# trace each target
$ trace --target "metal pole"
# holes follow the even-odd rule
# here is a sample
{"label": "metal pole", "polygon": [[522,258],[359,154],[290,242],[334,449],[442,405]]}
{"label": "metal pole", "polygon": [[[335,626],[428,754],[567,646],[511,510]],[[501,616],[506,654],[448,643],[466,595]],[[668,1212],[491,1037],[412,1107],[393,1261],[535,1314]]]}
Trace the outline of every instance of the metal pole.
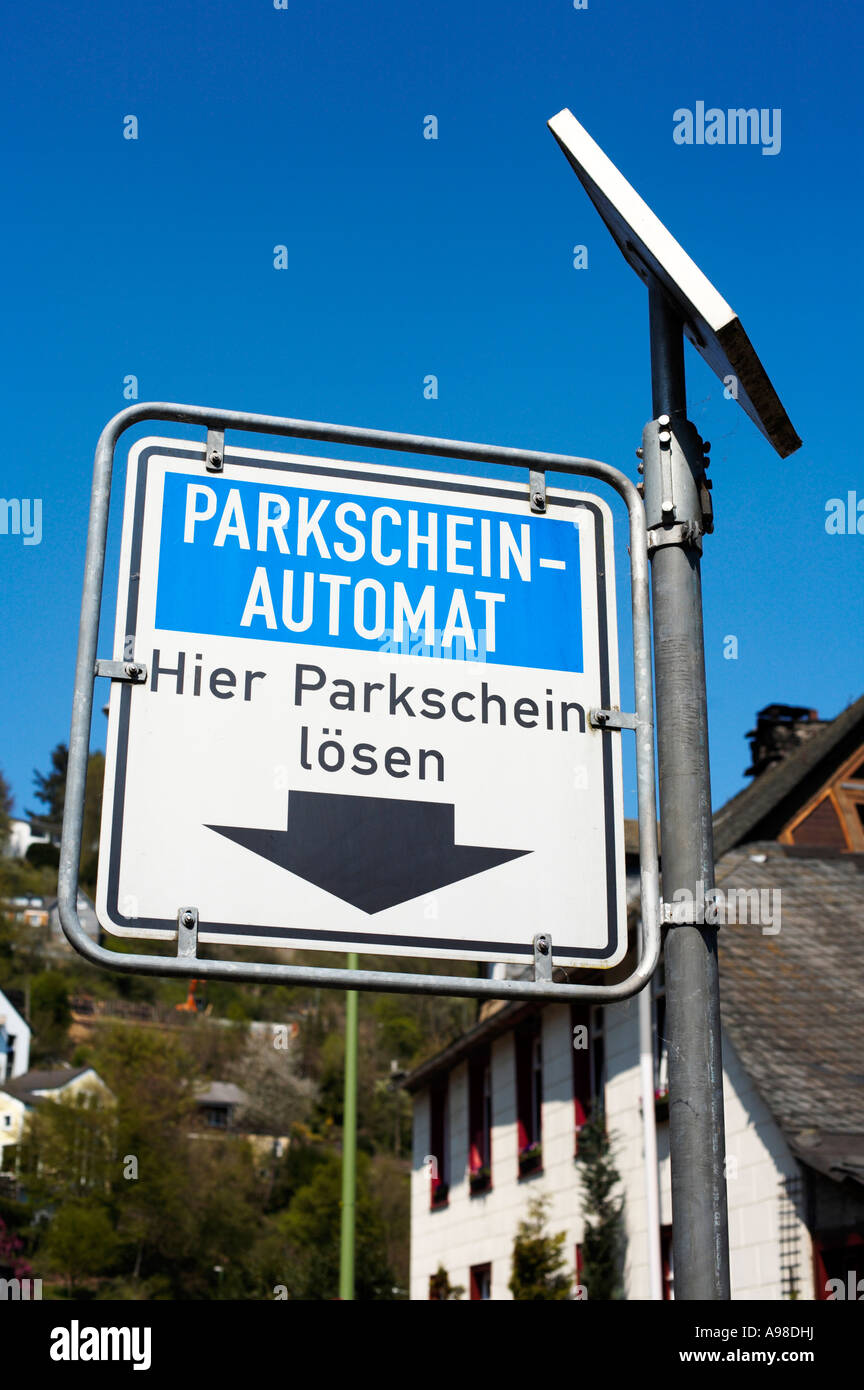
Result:
{"label": "metal pole", "polygon": [[[358,1003],[358,992],[349,989],[346,993],[344,1094],[342,1155],[342,1198],[339,1296],[341,1300],[354,1301],[355,1267],[356,1150],[357,1116]],[[357,953],[348,953],[347,969],[357,970],[359,962]]]}
{"label": "metal pole", "polygon": [[[668,904],[684,889],[695,910],[681,914],[689,920],[668,930],[665,946],[675,1300],[724,1300],[730,1298],[721,1045],[716,928],[704,925],[704,893],[713,886],[713,850],[700,570],[702,514],[699,504],[699,471],[676,442],[696,435],[687,424],[682,322],[659,286],[652,281],[649,292],[653,417],[670,416],[672,446],[661,433],[659,450],[645,449],[645,497],[661,498],[662,526],[649,540],[652,574],[653,623],[659,770],[663,901]],[[674,490],[675,509],[665,506],[671,486]]]}

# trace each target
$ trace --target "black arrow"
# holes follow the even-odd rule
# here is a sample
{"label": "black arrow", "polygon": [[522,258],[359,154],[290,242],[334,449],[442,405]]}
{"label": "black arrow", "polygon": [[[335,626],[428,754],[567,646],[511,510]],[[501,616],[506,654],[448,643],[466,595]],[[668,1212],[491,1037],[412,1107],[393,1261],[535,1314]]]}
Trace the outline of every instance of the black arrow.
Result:
{"label": "black arrow", "polygon": [[514,859],[532,851],[455,845],[455,805],[336,794],[290,791],[286,831],[213,825],[209,828],[371,915]]}

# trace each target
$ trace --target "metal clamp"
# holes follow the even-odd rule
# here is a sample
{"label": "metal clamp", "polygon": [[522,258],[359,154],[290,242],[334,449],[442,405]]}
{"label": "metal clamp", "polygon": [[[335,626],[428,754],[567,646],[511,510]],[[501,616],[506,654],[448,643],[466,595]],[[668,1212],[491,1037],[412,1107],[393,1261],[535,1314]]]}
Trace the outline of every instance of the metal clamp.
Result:
{"label": "metal clamp", "polygon": [[181,959],[194,961],[197,955],[199,914],[197,908],[191,907],[180,907],[177,913],[178,934],[177,939],[177,956]]}
{"label": "metal clamp", "polygon": [[625,712],[615,709],[589,709],[588,716],[589,725],[594,728],[622,730],[627,729],[635,731],[639,726],[639,716],[635,713]]}
{"label": "metal clamp", "polygon": [[532,468],[529,471],[529,491],[531,510],[537,513],[545,513],[547,506],[546,483],[546,471]]}
{"label": "metal clamp", "polygon": [[205,449],[205,464],[208,472],[222,472],[224,465],[224,429],[208,428]]}
{"label": "metal clamp", "polygon": [[671,545],[683,545],[689,548],[695,549],[702,554],[702,529],[696,522],[688,521],[682,523],[651,529],[647,531],[648,549],[649,556],[661,547]]}
{"label": "metal clamp", "polygon": [[672,469],[672,456],[671,452],[672,434],[669,428],[671,422],[669,415],[661,415],[656,422],[659,427],[658,438],[660,449],[660,479],[661,483],[660,502],[661,511],[664,520],[674,518],[675,512],[674,487]]}
{"label": "metal clamp", "polygon": [[145,663],[133,661],[119,661],[107,659],[97,659],[95,663],[95,676],[123,682],[140,684],[146,681],[148,673],[148,669]]}
{"label": "metal clamp", "polygon": [[697,911],[683,903],[673,903],[660,900],[660,920],[662,926],[694,926],[705,927],[718,926],[716,922],[708,919],[703,905],[701,911]]}
{"label": "metal clamp", "polygon": [[551,937],[546,933],[538,933],[533,937],[534,959],[534,981],[552,981],[552,946]]}
{"label": "metal clamp", "polygon": [[685,545],[701,550],[701,536],[713,530],[713,513],[710,494],[710,484],[705,476],[710,444],[702,439],[692,422],[662,414],[643,428],[641,449],[637,451],[642,461],[640,469],[644,476],[644,494],[650,553],[663,545]]}

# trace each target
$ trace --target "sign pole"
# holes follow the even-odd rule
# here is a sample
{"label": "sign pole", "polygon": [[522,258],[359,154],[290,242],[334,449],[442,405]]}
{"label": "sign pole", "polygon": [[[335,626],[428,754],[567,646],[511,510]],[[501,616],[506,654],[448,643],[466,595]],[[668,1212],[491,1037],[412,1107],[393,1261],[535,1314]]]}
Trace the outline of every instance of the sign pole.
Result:
{"label": "sign pole", "polygon": [[687,419],[683,338],[685,333],[724,385],[726,398],[736,400],[783,459],[800,447],[800,440],[737,314],[576,118],[566,107],[547,124],[628,264],[649,287],[653,419],[644,427],[641,451],[648,550],[651,558],[664,921],[671,925],[665,950],[670,1096],[670,1132],[675,1298],[690,1300],[726,1299],[730,1297],[717,944],[713,922],[706,923],[705,897],[714,879],[700,566],[703,535],[714,528],[709,483],[705,475],[708,448]]}
{"label": "sign pole", "polygon": [[[342,1155],[342,1186],[339,1296],[341,1300],[353,1301],[355,1297],[355,1234],[356,1178],[357,1094],[358,1034],[358,992],[349,989],[346,994],[344,1098]],[[348,953],[347,966],[349,970],[357,970],[359,962],[357,953]]]}
{"label": "sign pole", "polygon": [[663,895],[665,904],[681,904],[665,941],[666,1018],[669,1065],[671,1174],[675,1298],[683,1300],[724,1300],[730,1297],[718,968],[716,928],[704,924],[704,895],[713,885],[713,851],[700,567],[705,488],[701,441],[687,422],[682,320],[654,278],[649,283],[650,343],[654,419],[643,434],[645,493],[651,556]]}

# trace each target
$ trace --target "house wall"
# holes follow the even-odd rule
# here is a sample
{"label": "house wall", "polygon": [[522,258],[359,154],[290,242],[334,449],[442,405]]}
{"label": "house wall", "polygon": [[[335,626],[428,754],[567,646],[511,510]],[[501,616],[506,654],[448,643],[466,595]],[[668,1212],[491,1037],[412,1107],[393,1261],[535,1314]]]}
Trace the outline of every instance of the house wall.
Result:
{"label": "house wall", "polygon": [[[800,1170],[777,1125],[743,1067],[729,1037],[724,1032],[723,1041],[727,1195],[729,1211],[730,1273],[733,1300],[777,1300],[784,1297],[781,1264],[781,1218],[789,1204],[781,1185],[784,1178],[799,1179]],[[607,1106],[609,1129],[617,1134],[616,1161],[625,1187],[627,1242],[625,1277],[628,1299],[647,1299],[650,1295],[647,1231],[647,1206],[638,1053],[638,1003],[636,999],[606,1008]],[[800,1202],[788,1209],[790,1257],[800,1298],[813,1298],[810,1239],[803,1217],[803,1192]],[[672,1225],[669,1122],[657,1123],[657,1139],[661,1225]]]}
{"label": "house wall", "polygon": [[13,1069],[8,1077],[5,1073],[6,1061],[5,1055],[0,1058],[0,1082],[17,1078],[25,1073],[29,1068],[29,1061],[31,1030],[22,1015],[14,1007],[4,994],[0,991],[0,1027],[4,1028],[6,1033],[15,1039],[15,1053]]}
{"label": "house wall", "polygon": [[[513,1242],[519,1220],[526,1214],[530,1197],[536,1193],[550,1197],[548,1231],[565,1233],[565,1253],[575,1273],[575,1246],[581,1241],[583,1225],[574,1136],[570,1011],[566,1006],[548,1006],[543,1012],[543,1173],[518,1179],[514,1041],[512,1032],[492,1043],[492,1191],[471,1197],[468,1182],[468,1067],[464,1062],[451,1072],[449,1095],[449,1203],[444,1209],[429,1210],[429,1091],[415,1096],[412,1189],[411,1299],[428,1300],[429,1278],[443,1265],[452,1284],[470,1288],[470,1267],[490,1263],[492,1300],[508,1300]],[[781,1178],[797,1176],[799,1170],[777,1126],[742,1067],[729,1038],[724,1038],[724,1088],[726,1109],[732,1298],[770,1300],[783,1298],[780,1254]],[[650,1297],[638,1041],[638,1003],[635,999],[605,1008],[606,1115],[624,1188],[626,1237],[625,1288],[628,1300]],[[800,1298],[813,1298],[809,1235],[799,1213],[792,1212],[792,1245]],[[658,1145],[661,1224],[671,1224],[668,1124],[658,1124]]]}
{"label": "house wall", "polygon": [[[7,1151],[13,1146],[21,1142],[27,1114],[30,1108],[18,1098],[0,1090],[0,1172],[13,1167],[14,1157]],[[89,1070],[69,1082],[61,1089],[32,1093],[57,1101],[69,1102],[80,1096],[97,1092],[107,1104],[115,1099],[112,1093],[95,1071]]]}
{"label": "house wall", "polygon": [[24,858],[31,844],[50,844],[49,836],[34,833],[30,822],[13,818],[9,823],[9,833],[4,852],[11,858]]}
{"label": "house wall", "polygon": [[7,1150],[18,1143],[21,1138],[23,1120],[26,1110],[22,1102],[0,1090],[0,1172],[8,1166],[5,1160]]}
{"label": "house wall", "polygon": [[492,1191],[471,1197],[468,1182],[468,1071],[466,1062],[455,1068],[450,1077],[449,1106],[450,1152],[450,1198],[446,1208],[429,1211],[430,1177],[424,1159],[429,1152],[429,1110],[428,1091],[416,1097],[412,1189],[411,1299],[428,1299],[429,1278],[442,1264],[453,1283],[469,1290],[471,1265],[491,1264],[491,1299],[509,1300],[512,1248],[516,1229],[534,1193],[550,1196],[550,1230],[565,1230],[568,1258],[575,1263],[575,1244],[582,1234],[578,1192],[574,1183],[572,1073],[569,1008],[553,1005],[543,1013],[543,1172],[519,1180],[514,1040],[510,1033],[493,1042],[491,1050],[492,1090]]}

